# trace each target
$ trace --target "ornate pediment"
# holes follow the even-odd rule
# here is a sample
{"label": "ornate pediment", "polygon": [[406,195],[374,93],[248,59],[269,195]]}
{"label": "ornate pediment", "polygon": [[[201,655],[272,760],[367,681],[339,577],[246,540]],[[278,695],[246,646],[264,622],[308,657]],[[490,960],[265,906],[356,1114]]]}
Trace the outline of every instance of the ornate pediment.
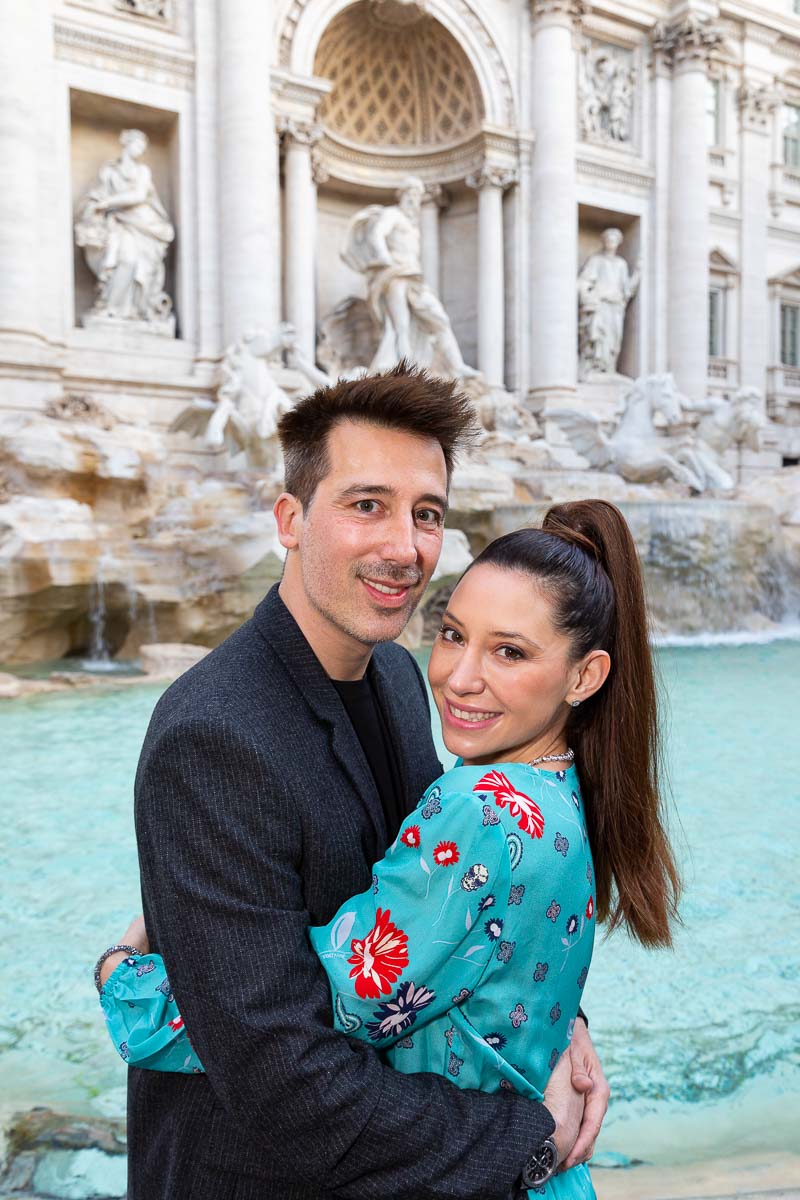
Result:
{"label": "ornate pediment", "polygon": [[738,277],[740,273],[738,264],[719,248],[715,247],[711,251],[709,255],[709,270],[712,276],[725,276],[726,284],[732,284]]}
{"label": "ornate pediment", "polygon": [[800,263],[797,266],[786,272],[769,279],[769,286],[784,291],[795,290],[800,292]]}

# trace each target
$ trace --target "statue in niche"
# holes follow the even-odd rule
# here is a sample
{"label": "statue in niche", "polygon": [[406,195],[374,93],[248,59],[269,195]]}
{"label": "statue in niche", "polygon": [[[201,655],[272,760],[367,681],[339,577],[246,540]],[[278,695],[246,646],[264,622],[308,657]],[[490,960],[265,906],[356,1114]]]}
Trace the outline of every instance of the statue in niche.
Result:
{"label": "statue in niche", "polygon": [[579,321],[579,374],[583,380],[596,374],[615,375],[621,350],[626,309],[638,287],[640,278],[639,266],[631,273],[626,260],[618,253],[624,237],[619,229],[609,228],[601,234],[603,250],[590,255],[579,272],[578,281]]}
{"label": "statue in niche", "polygon": [[635,90],[635,71],[630,54],[606,45],[588,42],[580,59],[579,100],[580,133],[583,140],[620,145],[631,142],[632,137],[633,113]]}
{"label": "statue in niche", "polygon": [[390,206],[371,205],[359,211],[350,222],[342,255],[344,262],[367,279],[367,307],[379,332],[379,341],[368,367],[370,373],[388,369],[404,358],[430,368],[439,374],[464,380],[479,378],[479,372],[465,363],[444,307],[422,275],[419,217],[425,188],[421,180],[410,176],[398,191],[398,204]]}
{"label": "statue in niche", "polygon": [[277,424],[281,415],[293,406],[294,401],[278,383],[271,369],[269,360],[286,351],[288,365],[303,374],[314,388],[329,385],[332,379],[303,358],[296,349],[296,332],[292,325],[284,323],[273,337],[258,331],[247,331],[225,351],[220,369],[221,375],[216,401],[198,398],[179,414],[170,427],[171,432],[183,432],[201,438],[206,448],[218,450],[224,447],[233,455],[244,453],[251,467],[271,471],[280,464],[280,452],[277,437]]}
{"label": "statue in niche", "polygon": [[121,152],[118,159],[108,161],[100,168],[97,181],[80,203],[75,226],[76,243],[83,248],[88,265],[100,282],[93,307],[82,319],[88,325],[104,322],[133,323],[142,329],[172,337],[176,331],[171,299],[164,291],[166,253],[176,233],[154,186],[150,169],[140,160],[148,145],[146,134],[129,128],[120,134]]}

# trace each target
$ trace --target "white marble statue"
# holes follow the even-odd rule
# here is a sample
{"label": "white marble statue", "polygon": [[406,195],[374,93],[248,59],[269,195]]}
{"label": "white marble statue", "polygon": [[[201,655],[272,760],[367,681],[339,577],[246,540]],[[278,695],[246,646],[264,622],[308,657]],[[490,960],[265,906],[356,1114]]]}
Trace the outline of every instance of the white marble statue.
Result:
{"label": "white marble statue", "polygon": [[410,176],[398,191],[398,204],[390,206],[371,205],[357,212],[350,222],[342,255],[345,264],[366,277],[369,310],[380,332],[379,344],[368,369],[373,372],[389,369],[404,358],[430,368],[440,374],[461,379],[476,378],[479,373],[465,363],[445,309],[422,275],[419,217],[425,187],[421,180]]}
{"label": "white marble statue", "polygon": [[582,267],[578,277],[579,327],[579,374],[584,380],[598,374],[615,374],[621,350],[626,308],[638,288],[640,277],[639,267],[631,272],[626,261],[618,252],[624,238],[620,230],[611,227],[602,233],[602,251],[591,254]]}
{"label": "white marble statue", "polygon": [[148,331],[174,337],[175,327],[171,300],[164,290],[166,254],[175,236],[174,228],[154,186],[150,169],[140,160],[148,145],[146,134],[130,128],[120,134],[121,152],[119,158],[107,162],[100,168],[96,182],[80,203],[75,224],[76,244],[83,248],[88,265],[100,282],[93,307],[83,318],[84,325],[112,321],[133,323]]}
{"label": "white marble statue", "polygon": [[582,140],[619,145],[632,141],[632,134],[635,88],[635,70],[630,52],[603,44],[590,41],[585,45],[580,61],[579,96],[579,121]]}
{"label": "white marble statue", "polygon": [[684,406],[688,401],[678,393],[672,374],[654,374],[636,380],[626,398],[626,407],[615,431],[609,437],[604,433],[599,419],[587,413],[574,410],[555,410],[547,414],[567,435],[573,448],[586,458],[592,468],[616,472],[629,482],[647,484],[673,479],[699,494],[708,486],[705,473],[679,458],[664,435],[656,427],[653,416],[659,412],[669,430],[685,423]]}
{"label": "white marble statue", "polygon": [[704,489],[733,490],[736,481],[724,464],[724,459],[729,450],[746,447],[754,451],[760,449],[760,434],[766,423],[763,396],[757,388],[740,388],[731,401],[718,396],[709,396],[700,401],[683,400],[684,412],[697,414],[699,419],[694,429],[681,440],[675,452],[675,457],[704,482]]}
{"label": "white marble statue", "polygon": [[221,377],[216,401],[198,398],[179,414],[170,427],[171,431],[199,437],[209,449],[227,448],[230,454],[245,453],[249,466],[264,470],[274,470],[281,462],[276,429],[280,416],[295,403],[274,378],[268,360],[279,352],[286,351],[288,364],[305,376],[314,388],[331,384],[331,378],[302,358],[296,349],[296,333],[290,324],[282,324],[274,337],[255,331],[247,332],[227,349],[221,364]]}

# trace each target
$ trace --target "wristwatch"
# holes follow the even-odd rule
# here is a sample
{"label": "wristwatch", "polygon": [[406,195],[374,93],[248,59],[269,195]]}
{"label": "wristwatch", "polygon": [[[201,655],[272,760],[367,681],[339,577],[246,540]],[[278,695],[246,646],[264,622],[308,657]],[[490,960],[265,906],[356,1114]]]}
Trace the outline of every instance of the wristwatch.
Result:
{"label": "wristwatch", "polygon": [[552,1137],[548,1137],[529,1157],[523,1166],[518,1187],[518,1195],[522,1196],[528,1188],[540,1188],[554,1176],[559,1166],[559,1152]]}

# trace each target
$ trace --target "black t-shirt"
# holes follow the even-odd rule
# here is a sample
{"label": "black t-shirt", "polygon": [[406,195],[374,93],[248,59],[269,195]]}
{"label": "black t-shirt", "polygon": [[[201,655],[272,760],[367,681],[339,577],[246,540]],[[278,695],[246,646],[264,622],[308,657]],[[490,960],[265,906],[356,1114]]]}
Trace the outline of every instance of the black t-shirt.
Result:
{"label": "black t-shirt", "polygon": [[389,727],[378,697],[367,673],[360,681],[332,681],[348,714],[372,773],[384,812],[390,844],[393,841],[406,814],[407,800],[403,792],[401,776]]}

